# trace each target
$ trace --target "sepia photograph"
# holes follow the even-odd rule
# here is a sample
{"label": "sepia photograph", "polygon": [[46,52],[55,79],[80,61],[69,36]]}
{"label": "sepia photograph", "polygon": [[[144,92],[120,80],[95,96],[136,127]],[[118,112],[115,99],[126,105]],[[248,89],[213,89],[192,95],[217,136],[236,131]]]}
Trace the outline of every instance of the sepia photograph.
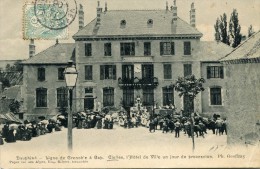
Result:
{"label": "sepia photograph", "polygon": [[111,168],[260,168],[260,0],[49,0],[0,0],[0,7],[0,169],[18,169]]}

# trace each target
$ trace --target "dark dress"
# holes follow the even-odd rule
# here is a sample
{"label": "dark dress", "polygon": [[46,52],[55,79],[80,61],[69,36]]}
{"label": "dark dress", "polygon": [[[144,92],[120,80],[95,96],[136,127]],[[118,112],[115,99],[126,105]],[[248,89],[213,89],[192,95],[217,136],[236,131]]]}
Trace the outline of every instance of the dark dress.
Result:
{"label": "dark dress", "polygon": [[4,143],[2,136],[0,134],[0,145],[3,145]]}
{"label": "dark dress", "polygon": [[8,131],[8,136],[7,134],[6,140],[8,143],[15,142],[16,142],[16,140],[13,132],[15,131],[12,129]]}

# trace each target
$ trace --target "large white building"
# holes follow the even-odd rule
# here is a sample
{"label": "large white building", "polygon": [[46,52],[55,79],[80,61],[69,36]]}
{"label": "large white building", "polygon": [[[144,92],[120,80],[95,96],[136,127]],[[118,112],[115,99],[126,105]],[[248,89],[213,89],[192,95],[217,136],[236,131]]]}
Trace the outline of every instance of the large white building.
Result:
{"label": "large white building", "polygon": [[[85,26],[84,23],[84,14],[83,7],[80,5],[79,18],[79,30],[73,37],[76,43],[70,44],[56,44],[23,62],[25,75],[24,80],[25,95],[24,102],[26,108],[27,108],[25,117],[30,118],[41,115],[51,116],[58,113],[58,109],[67,99],[64,77],[62,73],[69,59],[73,59],[76,63],[76,67],[79,73],[74,95],[74,111],[81,111],[95,108],[95,103],[100,102],[102,106],[113,106],[118,107],[122,106],[127,109],[133,105],[136,98],[140,97],[143,104],[148,107],[158,104],[163,106],[173,104],[179,109],[187,109],[187,98],[180,98],[172,86],[179,76],[185,76],[193,74],[198,78],[202,77],[206,79],[204,86],[206,90],[197,96],[193,104],[194,106],[194,111],[202,112],[211,116],[215,113],[225,113],[226,90],[225,85],[225,70],[222,65],[218,60],[223,57],[232,50],[232,48],[220,42],[209,42],[199,41],[203,34],[196,29],[196,16],[194,4],[191,4],[191,9],[186,13],[190,15],[190,21],[187,22],[178,17],[177,7],[175,3],[170,9],[167,5],[166,9],[158,10],[109,10],[106,5],[104,9],[98,4],[96,18]],[[35,49],[33,44],[31,44],[31,55]]]}

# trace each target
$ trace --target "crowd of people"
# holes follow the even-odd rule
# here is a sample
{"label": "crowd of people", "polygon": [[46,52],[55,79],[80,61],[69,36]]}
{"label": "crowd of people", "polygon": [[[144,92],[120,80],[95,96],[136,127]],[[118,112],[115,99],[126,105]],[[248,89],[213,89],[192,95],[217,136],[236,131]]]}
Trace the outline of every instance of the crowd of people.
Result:
{"label": "crowd of people", "polygon": [[[115,124],[121,127],[130,129],[133,128],[144,127],[149,128],[149,132],[161,131],[163,133],[175,133],[176,138],[180,137],[180,132],[189,137],[193,136],[192,135],[192,130],[193,128],[194,135],[198,137],[207,134],[207,130],[212,130],[213,134],[220,135],[227,134],[227,128],[226,119],[222,119],[219,115],[214,114],[212,118],[208,118],[202,117],[195,113],[193,120],[189,117],[183,117],[181,113],[177,113],[172,109],[172,113],[164,114],[153,114],[145,109],[140,109],[142,110],[128,112],[124,111],[114,112],[89,112],[91,111],[84,112],[80,112],[73,114],[73,127],[79,129],[89,129],[93,128],[100,129],[113,129]],[[47,133],[51,133],[54,131],[61,131],[62,126],[67,127],[67,116],[62,115],[58,115],[56,119],[43,120],[39,122],[34,121],[30,122],[26,120],[23,124],[12,124],[6,123],[2,129],[2,131],[0,134],[0,145],[4,143],[3,139],[8,143],[15,142],[18,140],[24,141],[28,141],[35,137],[43,135]]]}
{"label": "crowd of people", "polygon": [[17,141],[17,140],[24,141],[28,141],[32,139],[34,137],[36,137],[47,134],[47,133],[51,133],[55,130],[56,131],[61,131],[61,127],[59,123],[55,121],[50,119],[51,120],[43,120],[39,122],[38,123],[34,121],[30,122],[26,120],[23,124],[19,124],[11,123],[7,122],[3,127],[0,136],[0,145],[4,144],[4,140],[8,143],[13,143]]}
{"label": "crowd of people", "polygon": [[[186,135],[189,137],[193,136],[192,135],[192,128],[194,133],[196,137],[200,136],[204,137],[205,134],[207,134],[207,130],[212,130],[213,134],[220,135],[227,134],[227,123],[226,118],[222,118],[218,115],[214,114],[212,118],[208,118],[202,117],[195,113],[194,116],[194,120],[191,119],[193,118],[187,117],[177,116],[177,117],[173,115],[163,116],[156,116],[150,120],[149,125],[149,130],[150,132],[154,132],[157,130],[159,125],[159,130],[162,130],[162,133],[166,133],[175,131],[175,137],[179,137],[180,135],[180,131],[183,131],[184,135]],[[193,124],[193,129],[192,126],[192,122]]]}

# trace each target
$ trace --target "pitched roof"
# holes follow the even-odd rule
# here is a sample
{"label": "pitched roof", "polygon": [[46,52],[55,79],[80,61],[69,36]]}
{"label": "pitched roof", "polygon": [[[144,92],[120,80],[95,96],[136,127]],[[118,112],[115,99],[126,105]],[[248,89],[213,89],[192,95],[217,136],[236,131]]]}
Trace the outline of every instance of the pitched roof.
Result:
{"label": "pitched roof", "polygon": [[6,97],[8,99],[12,99],[21,100],[21,85],[17,85],[13,86],[4,90],[2,94],[1,93],[1,98],[4,97]]}
{"label": "pitched roof", "polygon": [[197,51],[199,52],[195,53],[195,54],[194,58],[198,59],[198,60],[203,62],[203,61],[207,62],[208,61],[219,61],[219,59],[231,52],[233,49],[233,48],[221,42],[211,41],[200,41]]}
{"label": "pitched roof", "polygon": [[[114,35],[120,36],[120,35],[124,36],[147,35],[151,36],[152,35],[192,35],[203,36],[197,29],[193,27],[189,24],[178,17],[177,24],[176,33],[172,33],[171,25],[173,17],[172,11],[160,10],[111,10],[102,13],[100,17],[101,19],[99,28],[95,30],[96,26],[96,22],[97,18],[93,20],[83,28],[76,33],[72,38],[91,36],[91,37],[96,36],[116,36]],[[127,22],[124,28],[120,28],[120,23],[123,19]],[[147,23],[149,19],[153,19],[153,24],[149,26]]]}
{"label": "pitched roof", "polygon": [[260,31],[258,31],[258,32],[254,34],[240,45],[231,52],[221,59],[221,61],[227,61],[234,60],[247,59],[260,58]]}
{"label": "pitched roof", "polygon": [[73,58],[75,54],[75,48],[76,44],[72,43],[58,43],[60,44],[56,44],[37,54],[31,58],[28,59],[22,62],[22,64],[67,64],[68,60],[73,59]]}

